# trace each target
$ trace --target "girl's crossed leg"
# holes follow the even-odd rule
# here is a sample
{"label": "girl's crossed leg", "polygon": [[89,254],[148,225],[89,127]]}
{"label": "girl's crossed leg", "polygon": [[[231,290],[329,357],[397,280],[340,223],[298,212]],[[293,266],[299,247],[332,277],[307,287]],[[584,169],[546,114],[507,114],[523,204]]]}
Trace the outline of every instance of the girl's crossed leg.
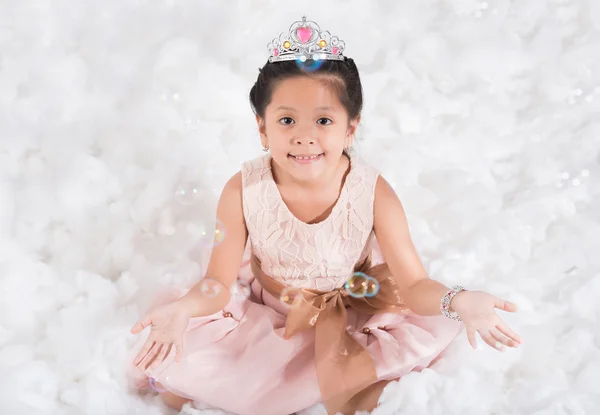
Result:
{"label": "girl's crossed leg", "polygon": [[179,396],[168,391],[159,383],[157,381],[155,384],[156,388],[160,391],[159,394],[164,403],[171,408],[178,410],[176,411],[181,411],[182,407],[188,402],[190,402],[193,400]]}

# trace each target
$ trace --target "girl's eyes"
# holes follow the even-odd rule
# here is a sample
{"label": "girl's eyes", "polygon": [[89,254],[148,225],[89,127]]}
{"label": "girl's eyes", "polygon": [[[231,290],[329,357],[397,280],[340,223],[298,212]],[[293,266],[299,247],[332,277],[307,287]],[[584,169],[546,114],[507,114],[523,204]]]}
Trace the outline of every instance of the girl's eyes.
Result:
{"label": "girl's eyes", "polygon": [[[280,124],[286,125],[290,125],[294,123],[295,121],[290,117],[284,117],[279,120]],[[328,118],[323,117],[318,120],[317,123],[323,126],[332,124],[332,120]],[[324,123],[320,121],[325,121]]]}
{"label": "girl's eyes", "polygon": [[[279,122],[282,124],[286,125],[290,125],[295,121],[292,118],[288,117],[284,117],[279,120]],[[290,122],[285,122],[285,121],[289,121]]]}

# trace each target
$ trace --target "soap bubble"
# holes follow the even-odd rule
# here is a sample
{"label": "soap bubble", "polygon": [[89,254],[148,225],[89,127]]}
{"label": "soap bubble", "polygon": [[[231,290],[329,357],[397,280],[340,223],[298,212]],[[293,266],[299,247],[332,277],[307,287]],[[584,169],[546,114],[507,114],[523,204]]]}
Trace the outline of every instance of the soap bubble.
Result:
{"label": "soap bubble", "polygon": [[[198,233],[200,240],[200,244],[205,247],[214,247],[220,245],[223,241],[225,239],[226,233],[225,225],[217,218],[214,229],[210,230],[210,232],[207,228],[202,229],[198,228]],[[188,231],[192,230],[188,227]]]}
{"label": "soap bubble", "polygon": [[317,59],[319,60],[312,59],[308,59],[303,62],[302,60],[298,59],[296,61],[297,66],[303,71],[308,72],[313,72],[319,69],[322,65],[324,61],[325,60]]}
{"label": "soap bubble", "polygon": [[368,281],[367,282],[367,288],[365,293],[365,297],[370,298],[376,296],[379,291],[379,283],[375,278],[369,277]]}
{"label": "soap bubble", "polygon": [[348,280],[345,284],[344,287],[347,293],[351,296],[355,298],[364,298],[367,291],[368,283],[368,277],[365,273],[359,272],[355,272]]}
{"label": "soap bubble", "polygon": [[379,283],[375,278],[371,277],[366,274],[362,272],[355,272],[344,285],[346,292],[351,296],[355,298],[373,297],[378,293],[379,289]]}
{"label": "soap bubble", "polygon": [[167,389],[161,388],[157,385],[157,382],[152,376],[149,381],[149,384],[152,389],[159,393],[165,392],[166,390]]}
{"label": "soap bubble", "polygon": [[196,204],[200,202],[203,197],[203,193],[199,185],[195,183],[189,182],[185,182],[177,185],[175,192],[175,200],[182,205],[187,206]]}
{"label": "soap bubble", "polygon": [[234,285],[231,291],[232,295],[238,296],[242,296],[246,298],[250,298],[252,291],[250,285],[247,281],[239,279],[238,279],[237,283]]}
{"label": "soap bubble", "polygon": [[224,286],[219,282],[213,279],[204,277],[200,284],[200,292],[208,298],[214,298],[218,296],[221,292]]}
{"label": "soap bubble", "polygon": [[294,287],[285,287],[281,293],[280,299],[281,303],[289,307],[294,305],[294,304],[302,295],[301,289]]}

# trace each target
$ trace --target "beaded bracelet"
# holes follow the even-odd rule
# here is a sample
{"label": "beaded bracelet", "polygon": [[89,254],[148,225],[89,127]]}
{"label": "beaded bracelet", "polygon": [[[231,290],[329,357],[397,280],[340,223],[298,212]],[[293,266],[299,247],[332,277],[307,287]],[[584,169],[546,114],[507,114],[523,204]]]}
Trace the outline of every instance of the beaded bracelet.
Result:
{"label": "beaded bracelet", "polygon": [[448,291],[446,293],[442,298],[440,308],[442,314],[446,317],[450,319],[458,321],[462,321],[459,315],[455,312],[450,312],[450,303],[454,297],[458,293],[467,290],[461,286],[454,286]]}

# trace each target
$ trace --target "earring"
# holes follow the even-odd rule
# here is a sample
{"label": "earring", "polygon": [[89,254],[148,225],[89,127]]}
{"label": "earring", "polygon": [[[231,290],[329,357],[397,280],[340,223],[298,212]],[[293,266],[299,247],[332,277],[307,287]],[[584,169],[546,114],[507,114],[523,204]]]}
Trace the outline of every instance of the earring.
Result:
{"label": "earring", "polygon": [[269,150],[269,148],[267,147],[263,147],[263,151],[266,152],[270,151]]}
{"label": "earring", "polygon": [[[349,154],[353,152],[353,146],[351,145],[347,145],[349,146],[343,149]],[[350,142],[352,143],[354,141],[355,137],[353,134],[350,138]]]}

